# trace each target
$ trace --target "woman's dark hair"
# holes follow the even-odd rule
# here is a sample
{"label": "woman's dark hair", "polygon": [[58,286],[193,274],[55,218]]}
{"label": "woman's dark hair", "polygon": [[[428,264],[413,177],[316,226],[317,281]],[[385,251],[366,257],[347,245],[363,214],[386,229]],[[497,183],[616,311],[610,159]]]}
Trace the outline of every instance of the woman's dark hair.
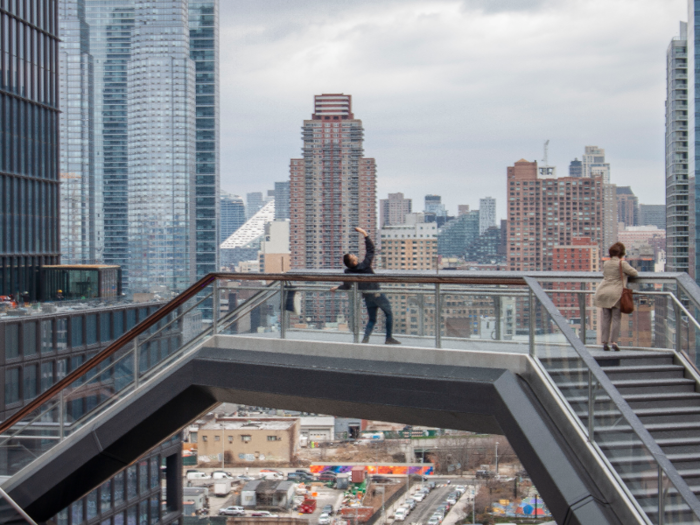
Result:
{"label": "woman's dark hair", "polygon": [[624,244],[620,242],[618,242],[609,247],[609,253],[610,257],[621,257],[625,255],[626,251]]}
{"label": "woman's dark hair", "polygon": [[352,254],[347,253],[343,256],[343,261],[346,267],[351,268],[355,265],[352,264],[351,255]]}

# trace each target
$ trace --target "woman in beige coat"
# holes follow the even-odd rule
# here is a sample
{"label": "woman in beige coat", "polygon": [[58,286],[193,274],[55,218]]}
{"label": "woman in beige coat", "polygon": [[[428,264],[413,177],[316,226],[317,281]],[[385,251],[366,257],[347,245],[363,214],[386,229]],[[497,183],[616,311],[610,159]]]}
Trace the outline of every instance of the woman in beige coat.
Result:
{"label": "woman in beige coat", "polygon": [[619,337],[621,315],[620,300],[623,288],[627,286],[627,276],[637,277],[638,272],[624,260],[625,252],[625,246],[619,242],[612,245],[609,249],[610,260],[606,261],[603,266],[603,280],[597,288],[595,296],[595,305],[602,309],[601,337],[604,351],[609,351],[611,346],[616,351],[621,350],[615,341]]}

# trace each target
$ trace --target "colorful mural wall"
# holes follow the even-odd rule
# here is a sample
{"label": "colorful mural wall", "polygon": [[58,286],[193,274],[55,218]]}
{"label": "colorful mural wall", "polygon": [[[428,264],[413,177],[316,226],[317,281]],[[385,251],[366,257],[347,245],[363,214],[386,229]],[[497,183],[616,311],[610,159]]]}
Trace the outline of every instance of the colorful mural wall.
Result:
{"label": "colorful mural wall", "polygon": [[[379,474],[380,475],[412,475],[430,475],[434,474],[434,469],[432,464],[427,464],[423,465],[368,465],[364,465],[369,475]],[[350,473],[351,469],[359,464],[338,465],[336,464],[329,465],[320,464],[316,465],[311,465],[309,468],[312,474],[319,474],[326,471],[331,471],[337,473]]]}
{"label": "colorful mural wall", "polygon": [[521,500],[509,501],[511,500],[500,500],[492,504],[493,515],[501,517],[551,517],[551,514],[544,504],[543,500],[539,498],[528,497]]}

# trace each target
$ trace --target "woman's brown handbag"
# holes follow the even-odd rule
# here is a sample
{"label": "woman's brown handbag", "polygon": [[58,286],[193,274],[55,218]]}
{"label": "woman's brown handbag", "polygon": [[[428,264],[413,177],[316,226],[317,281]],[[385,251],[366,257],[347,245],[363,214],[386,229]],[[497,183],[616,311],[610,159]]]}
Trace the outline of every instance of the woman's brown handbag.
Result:
{"label": "woman's brown handbag", "polygon": [[619,268],[620,272],[620,277],[623,284],[623,288],[622,293],[620,300],[620,309],[622,313],[627,314],[632,313],[634,309],[633,293],[631,289],[624,287],[624,278],[621,266],[622,262],[621,260]]}

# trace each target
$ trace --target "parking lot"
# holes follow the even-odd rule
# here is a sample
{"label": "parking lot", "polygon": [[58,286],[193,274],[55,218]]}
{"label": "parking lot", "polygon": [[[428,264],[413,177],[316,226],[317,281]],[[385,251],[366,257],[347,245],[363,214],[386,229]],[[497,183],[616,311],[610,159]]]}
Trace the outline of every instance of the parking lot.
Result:
{"label": "parking lot", "polygon": [[[433,482],[437,485],[421,502],[417,502],[415,507],[408,515],[404,521],[395,521],[396,524],[404,523],[408,525],[414,523],[427,524],[430,518],[439,506],[444,502],[448,495],[455,490],[455,486],[460,485],[467,486],[467,492],[458,500],[456,505],[452,506],[440,525],[450,525],[456,523],[463,515],[464,506],[470,501],[470,485],[474,486],[474,480],[463,478],[450,479],[449,485],[446,479],[434,478],[429,480]],[[387,512],[388,516],[393,516],[395,511],[402,505],[407,497],[403,497]],[[412,494],[415,487],[411,487]]]}

